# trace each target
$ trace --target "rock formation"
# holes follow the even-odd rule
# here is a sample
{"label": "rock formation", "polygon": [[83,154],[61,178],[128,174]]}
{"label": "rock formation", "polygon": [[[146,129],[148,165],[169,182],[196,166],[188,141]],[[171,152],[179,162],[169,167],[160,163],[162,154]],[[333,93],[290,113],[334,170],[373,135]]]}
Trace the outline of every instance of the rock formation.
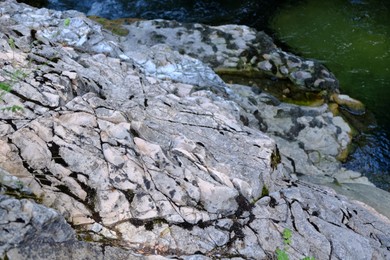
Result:
{"label": "rock formation", "polygon": [[[309,256],[318,259],[390,259],[390,221],[365,204],[347,199],[330,188],[309,183],[296,175],[340,183],[370,183],[358,173],[342,169],[336,158],[344,152],[351,140],[351,130],[341,117],[333,115],[326,104],[319,107],[303,107],[279,102],[275,97],[247,86],[226,84],[212,69],[253,69],[289,79],[302,89],[337,92],[337,82],[330,72],[316,62],[305,60],[279,50],[267,36],[244,26],[228,26],[214,27],[157,20],[139,22],[126,26],[130,33],[125,37],[114,36],[80,13],[73,11],[62,12],[34,8],[8,0],[0,3],[0,82],[11,90],[3,93],[3,108],[22,107],[22,110],[5,109],[0,112],[0,167],[1,171],[0,214],[0,255],[9,259],[83,259],[87,256],[94,259],[163,259],[168,256],[183,259],[273,259],[278,249],[294,260]],[[292,233],[288,242],[283,235],[287,231]],[[173,35],[185,41],[172,40]]]}

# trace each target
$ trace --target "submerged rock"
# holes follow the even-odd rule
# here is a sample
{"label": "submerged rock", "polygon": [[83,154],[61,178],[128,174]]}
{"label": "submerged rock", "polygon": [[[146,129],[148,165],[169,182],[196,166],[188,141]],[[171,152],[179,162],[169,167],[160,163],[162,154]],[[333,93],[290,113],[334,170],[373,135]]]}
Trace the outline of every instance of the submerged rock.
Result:
{"label": "submerged rock", "polygon": [[332,100],[344,109],[345,109],[352,114],[357,115],[361,115],[365,113],[365,106],[359,101],[350,97],[347,95],[337,94],[333,94],[331,97]]}
{"label": "submerged rock", "polygon": [[[12,86],[12,91],[4,94],[4,106],[20,105],[24,110],[15,112],[5,110],[0,113],[0,167],[8,174],[17,177],[21,184],[38,197],[43,205],[2,196],[17,203],[26,203],[45,212],[41,225],[45,226],[53,220],[65,226],[65,231],[50,241],[3,242],[1,256],[12,259],[53,258],[53,251],[63,258],[81,258],[84,254],[96,258],[154,258],[177,257],[185,259],[235,258],[240,259],[267,259],[275,257],[277,248],[284,249],[292,260],[306,257],[344,259],[389,258],[390,220],[371,209],[337,194],[331,189],[299,180],[296,176],[311,176],[343,182],[369,182],[352,172],[348,172],[349,179],[338,176],[345,171],[336,158],[350,143],[350,129],[343,119],[332,114],[326,105],[314,109],[281,103],[269,94],[259,93],[247,86],[225,84],[214,72],[206,58],[182,55],[175,45],[153,43],[160,36],[150,39],[147,27],[140,43],[112,35],[80,13],[35,9],[9,0],[0,3],[0,51],[1,81]],[[14,215],[23,215],[23,208],[15,213],[3,207],[4,219],[14,219],[0,224],[0,229],[11,239],[18,239],[17,235],[7,233],[8,227],[20,222]],[[163,30],[159,34],[168,36],[168,31],[184,30],[181,24],[164,21],[145,21],[144,26],[160,25]],[[194,36],[206,30],[218,40],[218,28],[187,24]],[[224,36],[239,32],[255,32],[247,27],[226,26]],[[81,238],[103,243],[80,242],[75,239],[74,232],[63,220],[61,215],[71,224]],[[291,233],[291,244],[287,247],[282,234],[288,229]],[[2,194],[13,185],[13,180],[1,189]],[[24,73],[22,79],[13,77],[19,70]],[[308,75],[298,73],[295,77],[302,79]],[[194,46],[186,43],[182,45],[190,49]],[[136,30],[142,34],[140,22]],[[270,39],[258,37],[259,42]],[[244,38],[251,34],[238,34]]]}

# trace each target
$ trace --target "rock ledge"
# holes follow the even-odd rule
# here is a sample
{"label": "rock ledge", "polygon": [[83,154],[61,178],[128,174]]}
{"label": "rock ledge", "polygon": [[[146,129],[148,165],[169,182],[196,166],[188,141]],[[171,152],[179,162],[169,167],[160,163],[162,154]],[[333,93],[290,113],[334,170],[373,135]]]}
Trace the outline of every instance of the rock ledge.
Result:
{"label": "rock ledge", "polygon": [[[299,180],[297,175],[344,183],[369,183],[360,174],[342,169],[336,158],[347,148],[351,140],[349,127],[342,118],[333,115],[326,104],[319,107],[303,107],[282,103],[267,93],[261,93],[247,86],[227,84],[211,69],[216,67],[243,66],[242,62],[256,59],[251,66],[263,69],[282,74],[284,63],[278,64],[278,59],[289,62],[265,35],[243,26],[210,27],[201,25],[184,25],[166,21],[143,21],[128,26],[130,35],[120,38],[102,30],[101,26],[75,11],[60,12],[34,8],[9,0],[0,2],[0,82],[13,88],[4,94],[2,107],[21,106],[23,111],[1,110],[0,115],[0,256],[9,259],[84,259],[88,257],[96,259],[162,259],[175,257],[182,259],[274,259],[277,249],[284,249],[292,260],[310,256],[319,259],[390,259],[390,221],[366,205],[348,200],[331,189]],[[301,87],[335,89],[333,76],[314,63],[302,61],[303,66],[285,76]],[[210,44],[215,56],[190,55],[193,46],[188,42],[180,43],[188,48],[184,53],[162,36],[179,32],[186,40],[192,35],[195,44],[197,34],[207,35],[203,48]],[[234,52],[245,48],[258,52],[254,57]],[[286,246],[283,233],[290,229],[292,236],[290,245]],[[24,197],[34,197],[40,204]],[[227,48],[233,52],[223,56]],[[151,32],[160,29],[158,36]],[[236,61],[233,57],[247,57]]]}

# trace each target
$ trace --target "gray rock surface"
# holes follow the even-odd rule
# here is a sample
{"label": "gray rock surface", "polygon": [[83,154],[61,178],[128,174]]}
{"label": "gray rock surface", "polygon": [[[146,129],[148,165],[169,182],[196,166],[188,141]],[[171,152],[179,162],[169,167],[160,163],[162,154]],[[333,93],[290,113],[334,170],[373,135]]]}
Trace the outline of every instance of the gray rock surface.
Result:
{"label": "gray rock surface", "polygon": [[[224,37],[231,37],[237,46],[249,46],[255,31],[246,27],[228,26],[218,28],[187,24],[188,30],[175,22],[147,21],[133,25],[140,35],[120,39],[105,31],[81,14],[73,11],[61,12],[33,8],[8,0],[0,3],[0,83],[12,85],[12,91],[4,94],[2,107],[17,105],[24,107],[22,111],[3,110],[0,114],[0,162],[3,192],[17,188],[19,193],[25,190],[38,197],[44,206],[25,200],[3,197],[20,205],[34,205],[32,212],[42,212],[41,226],[62,223],[67,233],[55,233],[51,241],[2,242],[2,255],[11,259],[44,258],[118,258],[163,259],[167,257],[180,257],[184,259],[272,259],[277,249],[284,249],[292,260],[310,256],[320,259],[390,259],[390,220],[364,204],[351,201],[328,188],[298,180],[297,175],[347,183],[370,183],[359,174],[342,169],[336,158],[344,151],[351,140],[349,127],[342,118],[333,116],[326,104],[315,109],[275,102],[275,98],[265,93],[258,94],[248,86],[226,85],[209,66],[216,55],[209,52],[209,58],[182,55],[177,46],[167,41],[155,45],[156,38],[147,38],[161,24],[160,36],[181,31],[192,34],[194,43],[183,42],[182,46],[190,49],[196,45],[206,47],[208,43],[196,35],[207,29],[209,37],[216,35],[211,44],[223,44],[218,35],[222,28]],[[21,206],[3,212],[6,218],[24,214]],[[91,243],[75,241],[73,230],[62,220],[61,215],[71,224],[81,239],[99,242]],[[286,246],[282,233],[287,229],[292,231],[291,245]],[[306,83],[309,76],[305,70],[291,75]],[[232,51],[221,64],[228,67],[226,60],[239,56]],[[51,231],[40,232],[37,227],[33,233],[45,238]],[[259,45],[270,41],[259,32]],[[5,230],[16,224],[8,221],[0,227]],[[281,54],[270,42],[268,48]],[[272,52],[267,54],[264,59],[273,60]],[[23,223],[16,222],[18,229],[23,230]],[[131,37],[145,40],[131,42]]]}
{"label": "gray rock surface", "polygon": [[0,195],[0,255],[3,256],[10,249],[19,245],[27,245],[37,241],[56,243],[64,242],[70,240],[75,239],[75,232],[60,214],[54,210],[35,203],[26,199],[19,200],[5,195]]}
{"label": "gray rock surface", "polygon": [[[306,60],[277,48],[270,37],[263,32],[259,32],[246,26],[232,25],[214,26],[207,26],[199,24],[185,24],[174,21],[158,20],[153,20],[149,21],[138,21],[124,27],[129,30],[129,34],[126,38],[121,40],[124,52],[130,57],[134,57],[133,53],[139,53],[141,45],[148,50],[150,47],[165,44],[179,53],[188,55],[202,61],[214,69],[237,70],[244,70],[261,73],[265,73],[280,78],[289,79],[298,86],[307,90],[325,90],[334,91],[338,90],[338,82],[332,74],[322,65],[316,61],[312,60]],[[151,66],[159,68],[159,64]]]}

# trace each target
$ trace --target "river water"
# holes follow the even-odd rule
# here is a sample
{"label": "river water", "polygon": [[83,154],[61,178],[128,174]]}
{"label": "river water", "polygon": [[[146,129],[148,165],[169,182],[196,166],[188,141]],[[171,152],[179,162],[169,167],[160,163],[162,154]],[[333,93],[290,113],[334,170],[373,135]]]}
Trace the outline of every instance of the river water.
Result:
{"label": "river water", "polygon": [[[163,19],[170,19],[187,22],[199,22],[209,24],[236,23],[259,24],[266,24],[269,15],[276,9],[277,5],[271,1],[257,0],[259,1],[247,0],[240,1],[226,0],[224,1],[202,0],[105,0],[48,0],[47,7],[58,10],[75,9],[83,12],[89,15],[95,15],[111,19],[127,17],[150,19],[162,18]],[[269,10],[266,12],[259,12],[259,10]]]}
{"label": "river water", "polygon": [[341,91],[363,102],[374,115],[375,120],[370,119],[367,115],[353,118],[358,134],[354,140],[355,151],[350,157],[345,166],[363,173],[378,186],[390,192],[390,144],[389,140],[390,132],[390,0],[329,0],[325,1],[311,0],[300,1],[294,0],[284,4],[269,21],[269,26],[280,41],[289,46],[290,50],[302,56],[319,60],[332,71],[340,82]]}
{"label": "river water", "polygon": [[279,44],[291,51],[305,57],[320,60],[333,72],[340,81],[341,91],[365,103],[370,112],[366,115],[349,117],[353,121],[358,134],[354,139],[354,150],[345,166],[363,173],[380,188],[390,191],[390,85],[390,0],[329,0],[325,1],[311,0],[286,0],[282,1],[260,0],[224,1],[186,0],[44,0],[49,8],[60,10],[75,9],[90,15],[95,15],[111,19],[126,17],[153,19],[157,18],[170,19],[186,22],[197,22],[216,25],[230,23],[247,25],[271,34]]}

